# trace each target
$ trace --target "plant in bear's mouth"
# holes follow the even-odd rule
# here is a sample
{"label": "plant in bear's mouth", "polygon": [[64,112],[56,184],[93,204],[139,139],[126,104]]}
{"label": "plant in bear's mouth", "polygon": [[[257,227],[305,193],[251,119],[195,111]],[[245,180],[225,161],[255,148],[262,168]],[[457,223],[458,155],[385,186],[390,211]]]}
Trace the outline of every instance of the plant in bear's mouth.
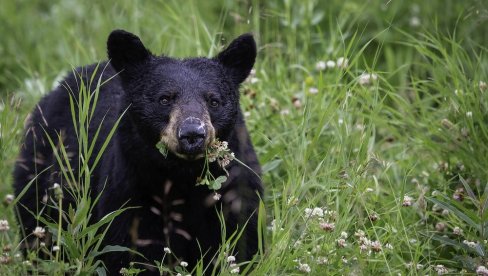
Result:
{"label": "plant in bear's mouth", "polygon": [[[217,139],[207,148],[206,153],[205,164],[204,169],[201,176],[197,180],[197,185],[208,185],[210,189],[216,190],[220,189],[222,185],[227,179],[228,172],[225,168],[232,160],[236,160],[235,155],[228,147],[228,142],[224,141],[220,141]],[[225,171],[226,175],[222,175],[215,178],[211,173],[209,169],[209,163],[215,162],[216,160],[221,168]]]}
{"label": "plant in bear's mouth", "polygon": [[[217,139],[206,149],[205,163],[203,171],[201,176],[197,180],[197,185],[208,185],[210,189],[216,190],[220,189],[222,185],[227,179],[228,172],[225,168],[232,160],[236,160],[234,153],[229,150],[228,146],[228,142],[224,141],[220,141]],[[216,177],[211,174],[209,168],[209,163],[215,162],[216,160],[218,164],[225,172],[227,174]],[[156,147],[162,155],[166,158],[168,154],[168,149],[163,141],[159,141],[156,145]]]}
{"label": "plant in bear's mouth", "polygon": [[168,149],[167,147],[161,139],[156,145],[156,147],[162,155],[166,158],[168,154]]}

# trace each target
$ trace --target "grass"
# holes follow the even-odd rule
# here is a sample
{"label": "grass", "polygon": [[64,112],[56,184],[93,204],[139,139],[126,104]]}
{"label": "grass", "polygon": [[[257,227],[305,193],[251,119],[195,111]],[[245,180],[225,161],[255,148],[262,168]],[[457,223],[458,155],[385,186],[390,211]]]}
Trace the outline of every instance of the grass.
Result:
{"label": "grass", "polygon": [[[450,273],[475,273],[480,266],[487,266],[488,210],[488,116],[488,72],[486,24],[488,20],[488,11],[482,1],[413,1],[407,4],[400,1],[250,1],[155,1],[142,3],[134,1],[87,3],[76,1],[56,1],[48,5],[41,1],[6,1],[0,10],[1,55],[0,68],[0,197],[11,193],[11,173],[23,133],[22,123],[39,98],[52,89],[53,83],[73,67],[106,59],[105,40],[111,29],[123,28],[138,34],[153,52],[176,56],[214,56],[229,39],[243,32],[253,32],[258,40],[259,52],[254,76],[242,87],[241,106],[246,115],[247,124],[264,170],[266,222],[266,252],[255,260],[254,275],[289,275],[309,273],[313,275],[360,274],[437,274],[445,269]],[[9,221],[10,230],[0,232],[0,274],[27,273],[31,259],[21,257],[12,204],[0,206],[0,219]],[[94,272],[99,264],[88,263],[85,255],[67,254],[76,248],[86,253],[88,246],[61,244],[64,255],[37,264],[38,274],[71,270],[78,261],[81,272]],[[348,59],[347,66],[317,70],[318,61],[337,61],[341,56]],[[364,72],[378,77],[367,84],[360,84],[360,77]],[[219,261],[225,268],[221,274],[230,274],[223,250]]]}

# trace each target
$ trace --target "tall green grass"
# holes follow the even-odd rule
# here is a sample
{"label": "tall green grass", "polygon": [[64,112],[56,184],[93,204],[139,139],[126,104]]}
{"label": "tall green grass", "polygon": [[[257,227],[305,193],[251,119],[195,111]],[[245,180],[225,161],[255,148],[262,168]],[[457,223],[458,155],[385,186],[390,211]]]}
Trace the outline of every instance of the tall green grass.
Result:
{"label": "tall green grass", "polygon": [[[53,80],[73,66],[91,63],[105,59],[105,40],[111,29],[124,28],[138,34],[153,52],[176,56],[212,56],[232,37],[243,32],[253,32],[259,43],[259,53],[254,76],[242,88],[241,103],[253,141],[264,170],[266,222],[265,253],[254,260],[252,275],[283,275],[309,273],[313,275],[360,274],[368,275],[397,274],[475,273],[481,266],[487,267],[487,142],[487,91],[488,73],[486,24],[488,11],[483,1],[413,1],[408,3],[397,1],[253,1],[173,1],[98,3],[87,4],[74,1],[59,1],[48,5],[40,1],[7,1],[0,11],[2,39],[0,50],[2,54],[0,84],[2,102],[0,106],[0,196],[10,192],[10,174],[22,134],[21,127],[26,114],[40,96],[51,89]],[[66,246],[60,259],[69,264],[59,270],[78,265],[87,271],[94,271],[101,265],[90,261],[84,235],[76,236],[79,250]],[[15,248],[18,241],[12,207],[0,207],[0,219],[8,220],[11,230],[0,233],[0,245]],[[16,255],[18,251],[3,249],[3,255],[11,258],[9,264],[0,264],[0,274],[27,270],[24,257]],[[348,58],[348,65],[343,68],[316,69],[317,61],[337,61],[341,57]],[[223,274],[231,274],[224,250],[219,253]],[[43,272],[58,269],[55,263],[47,261],[37,264]],[[378,78],[367,84],[361,84],[362,73],[373,74]],[[86,221],[78,220],[79,225],[90,228]],[[88,211],[78,217],[87,218]]]}

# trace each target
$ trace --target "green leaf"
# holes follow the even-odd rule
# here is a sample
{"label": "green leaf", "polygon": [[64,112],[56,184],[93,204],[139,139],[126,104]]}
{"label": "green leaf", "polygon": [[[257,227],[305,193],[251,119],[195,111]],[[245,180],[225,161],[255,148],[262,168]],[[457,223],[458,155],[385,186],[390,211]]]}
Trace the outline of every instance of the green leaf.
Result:
{"label": "green leaf", "polygon": [[222,185],[227,179],[227,177],[223,175],[224,176],[220,176],[215,179],[212,183],[211,188],[215,190],[216,190],[220,189]]}
{"label": "green leaf", "polygon": [[160,153],[166,158],[168,154],[168,149],[166,145],[165,145],[163,141],[159,141],[156,145],[156,148],[159,149]]}

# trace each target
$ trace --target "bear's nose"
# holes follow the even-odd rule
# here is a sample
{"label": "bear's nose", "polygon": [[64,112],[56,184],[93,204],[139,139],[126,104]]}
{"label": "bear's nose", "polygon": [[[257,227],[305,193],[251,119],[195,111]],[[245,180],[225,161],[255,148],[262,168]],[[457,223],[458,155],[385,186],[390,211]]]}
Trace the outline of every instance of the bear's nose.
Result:
{"label": "bear's nose", "polygon": [[197,118],[193,117],[189,117],[182,122],[178,130],[178,138],[180,146],[183,152],[190,154],[202,152],[203,148],[204,142],[206,135],[205,125],[204,122]]}

